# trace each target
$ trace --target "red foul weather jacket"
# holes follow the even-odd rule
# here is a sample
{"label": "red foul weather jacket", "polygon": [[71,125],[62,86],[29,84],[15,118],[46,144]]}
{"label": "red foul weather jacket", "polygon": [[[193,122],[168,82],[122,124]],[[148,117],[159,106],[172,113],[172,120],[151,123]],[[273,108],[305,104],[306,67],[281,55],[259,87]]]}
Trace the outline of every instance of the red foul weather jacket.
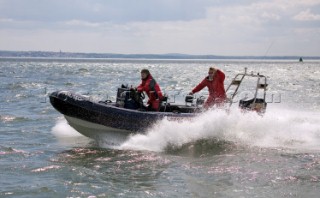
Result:
{"label": "red foul weather jacket", "polygon": [[160,102],[162,100],[163,96],[160,88],[158,84],[153,78],[151,74],[149,74],[146,79],[143,79],[141,83],[137,88],[137,89],[139,92],[143,92],[143,90],[147,94],[149,99],[147,103],[155,110],[159,110]]}
{"label": "red foul weather jacket", "polygon": [[209,80],[209,76],[208,76],[192,90],[192,93],[194,93],[198,92],[204,88],[204,87],[208,87],[209,92],[209,96],[206,101],[204,105],[205,109],[206,108],[213,106],[215,104],[219,103],[223,103],[226,98],[226,93],[224,87],[224,83],[225,75],[222,71],[218,70],[217,70],[215,75],[213,76],[213,80],[211,81]]}

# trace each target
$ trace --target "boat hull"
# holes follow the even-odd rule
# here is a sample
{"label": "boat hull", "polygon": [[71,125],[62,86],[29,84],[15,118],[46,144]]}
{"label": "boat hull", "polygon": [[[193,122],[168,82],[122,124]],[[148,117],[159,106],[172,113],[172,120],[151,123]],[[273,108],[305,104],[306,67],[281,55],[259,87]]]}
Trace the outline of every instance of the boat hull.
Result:
{"label": "boat hull", "polygon": [[104,141],[101,143],[104,143],[110,146],[111,145],[118,145],[126,141],[128,137],[128,136],[133,133],[130,131],[113,128],[99,124],[94,123],[90,122],[80,119],[72,117],[71,117],[64,115],[65,119],[67,120],[68,124],[83,135],[92,139]]}
{"label": "boat hull", "polygon": [[66,91],[58,91],[52,93],[49,97],[52,105],[56,110],[63,114],[70,125],[80,133],[88,137],[96,139],[94,136],[108,133],[119,134],[122,136],[127,136],[136,133],[143,133],[158,121],[164,118],[167,118],[173,120],[177,120],[194,117],[197,114],[190,113],[155,112],[141,111],[117,107],[114,103],[97,102],[90,100],[90,98],[85,96]]}

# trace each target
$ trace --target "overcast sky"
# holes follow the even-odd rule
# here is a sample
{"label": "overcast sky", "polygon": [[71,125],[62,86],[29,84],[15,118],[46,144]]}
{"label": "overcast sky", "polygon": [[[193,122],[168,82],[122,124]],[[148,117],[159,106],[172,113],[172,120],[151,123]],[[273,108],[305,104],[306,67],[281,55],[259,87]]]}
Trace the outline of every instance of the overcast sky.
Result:
{"label": "overcast sky", "polygon": [[261,0],[257,1],[245,0],[0,0],[0,50],[17,50],[27,51],[31,50],[77,52],[140,54],[144,53],[151,54],[178,53],[190,54],[231,55],[244,55],[269,56],[273,55],[320,56],[320,0]]}

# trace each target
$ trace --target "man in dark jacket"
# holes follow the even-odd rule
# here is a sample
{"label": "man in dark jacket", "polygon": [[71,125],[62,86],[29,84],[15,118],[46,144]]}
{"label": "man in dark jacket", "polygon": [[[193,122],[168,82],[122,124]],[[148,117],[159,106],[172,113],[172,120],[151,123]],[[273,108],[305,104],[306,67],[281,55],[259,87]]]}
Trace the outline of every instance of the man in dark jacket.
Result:
{"label": "man in dark jacket", "polygon": [[154,79],[150,73],[148,69],[145,69],[141,70],[141,80],[142,80],[141,84],[137,87],[137,91],[140,92],[146,92],[146,95],[147,93],[149,99],[147,103],[148,105],[149,103],[148,109],[151,110],[155,111],[159,111],[160,107],[160,103],[163,98],[163,96],[160,88],[158,84]]}
{"label": "man in dark jacket", "polygon": [[223,104],[226,98],[226,93],[224,88],[224,84],[225,74],[221,71],[212,67],[209,68],[208,76],[203,79],[190,93],[191,95],[202,90],[204,87],[208,87],[209,95],[209,96],[204,104],[204,108],[208,108],[213,106],[215,105],[219,106]]}

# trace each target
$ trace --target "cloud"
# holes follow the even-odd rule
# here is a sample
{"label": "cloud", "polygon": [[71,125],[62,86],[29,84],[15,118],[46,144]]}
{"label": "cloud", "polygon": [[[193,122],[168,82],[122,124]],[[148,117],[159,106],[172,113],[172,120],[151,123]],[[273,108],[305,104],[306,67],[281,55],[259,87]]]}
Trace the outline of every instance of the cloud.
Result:
{"label": "cloud", "polygon": [[320,21],[320,14],[315,14],[311,13],[310,9],[307,9],[307,10],[300,12],[298,15],[294,16],[294,19],[298,21]]}
{"label": "cloud", "polygon": [[137,1],[117,0],[109,0],[105,1],[101,0],[94,0],[90,1],[84,0],[64,0],[46,1],[30,0],[26,1],[16,0],[1,0],[0,16],[8,16],[15,19],[20,20],[46,21],[87,20],[93,22],[107,22],[122,23],[140,21],[175,21],[180,20],[184,21],[202,18],[204,17],[205,7],[216,4],[216,1],[204,0],[192,1],[194,0],[141,0]]}
{"label": "cloud", "polygon": [[88,27],[97,28],[95,27],[100,27],[101,25],[101,23],[93,22],[78,20],[72,20],[68,21],[63,22],[63,24],[61,25],[72,26]]}
{"label": "cloud", "polygon": [[[55,50],[87,52],[136,53],[178,53],[201,54],[234,55],[264,55],[270,44],[274,43],[268,55],[319,55],[320,49],[318,17],[320,9],[320,0],[285,0],[259,1],[245,0],[237,1],[203,0],[196,1],[190,0],[141,0],[137,1],[113,0],[94,0],[90,1],[82,0],[30,1],[8,0],[0,0],[0,36],[7,39],[0,40],[0,46],[6,49]],[[302,46],[297,49],[296,45]],[[308,36],[307,40],[304,35]]]}

